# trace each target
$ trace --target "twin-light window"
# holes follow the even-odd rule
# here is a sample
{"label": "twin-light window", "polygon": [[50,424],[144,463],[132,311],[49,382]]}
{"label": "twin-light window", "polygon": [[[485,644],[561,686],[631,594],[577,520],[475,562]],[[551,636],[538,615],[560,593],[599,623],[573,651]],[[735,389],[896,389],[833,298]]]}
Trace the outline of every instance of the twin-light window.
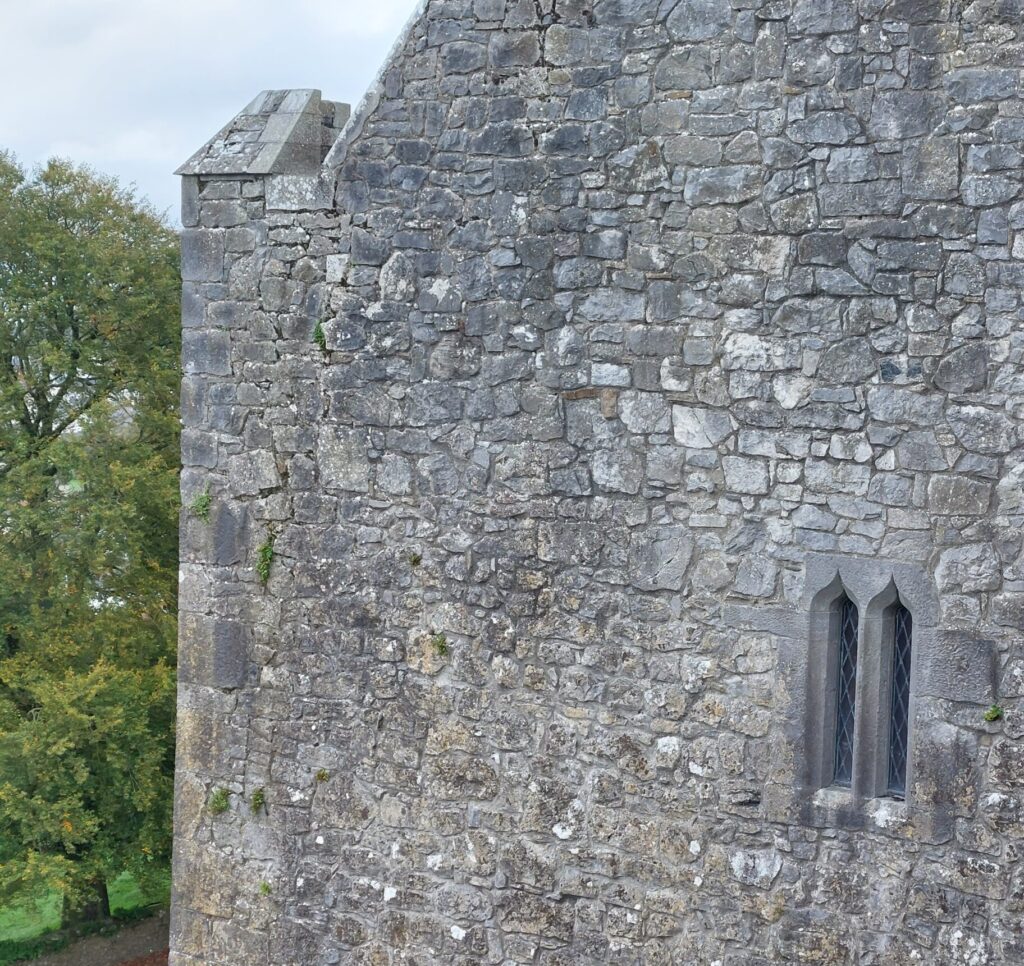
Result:
{"label": "twin-light window", "polygon": [[[911,701],[911,674],[913,623],[910,612],[898,598],[869,621],[874,625],[865,633],[857,605],[844,593],[832,602],[828,623],[829,641],[828,697],[822,710],[831,719],[824,722],[826,735],[833,736],[830,775],[826,760],[825,784],[849,788],[866,797],[889,796],[900,800],[906,797]],[[861,648],[863,637],[869,638],[869,648]]]}

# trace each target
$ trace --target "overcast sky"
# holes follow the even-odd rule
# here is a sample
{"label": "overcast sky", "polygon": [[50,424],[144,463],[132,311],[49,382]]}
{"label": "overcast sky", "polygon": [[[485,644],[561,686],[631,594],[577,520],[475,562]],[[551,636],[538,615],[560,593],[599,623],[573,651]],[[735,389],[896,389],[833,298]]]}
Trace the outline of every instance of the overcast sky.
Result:
{"label": "overcast sky", "polygon": [[26,167],[41,163],[51,156],[65,157],[134,184],[175,225],[180,191],[173,171],[263,89],[319,88],[327,99],[357,104],[415,6],[415,0],[0,0],[0,150],[13,151]]}

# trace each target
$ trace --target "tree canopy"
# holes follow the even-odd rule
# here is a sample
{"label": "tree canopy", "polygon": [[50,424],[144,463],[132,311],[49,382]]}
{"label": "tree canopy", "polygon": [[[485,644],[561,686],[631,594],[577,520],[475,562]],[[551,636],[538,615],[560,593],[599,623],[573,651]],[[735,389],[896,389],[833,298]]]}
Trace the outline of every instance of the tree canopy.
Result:
{"label": "tree canopy", "polygon": [[59,889],[71,909],[93,900],[106,881],[127,870],[143,880],[169,853],[173,771],[174,656],[176,635],[179,312],[178,239],[149,208],[114,181],[58,160],[29,176],[10,156],[0,155],[0,901]]}

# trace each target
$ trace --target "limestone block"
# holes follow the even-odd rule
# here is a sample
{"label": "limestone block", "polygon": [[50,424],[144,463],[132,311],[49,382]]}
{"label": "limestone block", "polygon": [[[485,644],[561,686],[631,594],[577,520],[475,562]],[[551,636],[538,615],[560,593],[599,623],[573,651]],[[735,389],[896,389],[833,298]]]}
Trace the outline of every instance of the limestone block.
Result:
{"label": "limestone block", "polygon": [[956,349],[943,358],[936,371],[934,378],[935,384],[940,388],[952,393],[962,393],[981,390],[986,386],[989,357],[987,347],[983,344],[973,344]]}
{"label": "limestone block", "polygon": [[264,491],[275,489],[282,483],[275,456],[270,450],[255,450],[231,457],[228,462],[229,487],[235,496],[257,495]]}
{"label": "limestone block", "polygon": [[266,180],[266,204],[268,211],[322,211],[330,208],[333,203],[333,189],[331,184],[321,177],[293,175],[275,175]]}
{"label": "limestone block", "polygon": [[769,474],[765,461],[740,457],[724,457],[723,465],[727,490],[734,493],[755,495],[767,493],[769,489]]}
{"label": "limestone block", "polygon": [[713,168],[696,169],[688,175],[684,197],[688,204],[696,205],[736,204],[757,197],[761,192],[763,173],[759,167],[751,165],[724,165]]}
{"label": "limestone block", "polygon": [[181,267],[182,277],[185,282],[219,282],[223,280],[225,270],[223,233],[219,231],[194,228],[187,228],[181,232]]}
{"label": "limestone block", "polygon": [[182,354],[184,372],[189,375],[202,374],[221,376],[228,376],[232,374],[230,335],[226,332],[209,330],[186,330],[183,334]]}
{"label": "limestone block", "polygon": [[932,512],[951,515],[972,514],[986,514],[989,510],[993,488],[991,484],[957,475],[958,476],[932,476],[928,484],[928,505]]}
{"label": "limestone block", "polygon": [[947,549],[941,553],[935,574],[939,591],[966,592],[997,589],[1001,581],[1001,567],[997,556],[989,544],[968,544]]}
{"label": "limestone block", "polygon": [[687,406],[672,406],[673,431],[677,442],[685,446],[706,449],[715,447],[733,433],[733,422],[729,413],[723,410],[706,409]]}
{"label": "limestone block", "polygon": [[915,652],[920,656],[921,664],[919,680],[922,694],[958,701],[965,701],[987,706],[995,699],[996,659],[994,642],[990,639],[980,638],[969,633],[938,630],[923,636]]}
{"label": "limestone block", "polygon": [[719,0],[679,0],[665,22],[671,39],[679,43],[691,43],[709,40],[722,34],[732,24],[733,14],[730,5]]}
{"label": "limestone block", "polygon": [[344,490],[365,492],[369,489],[370,465],[366,452],[365,434],[362,430],[326,425],[321,427],[317,450],[317,464],[322,485],[329,490]]}

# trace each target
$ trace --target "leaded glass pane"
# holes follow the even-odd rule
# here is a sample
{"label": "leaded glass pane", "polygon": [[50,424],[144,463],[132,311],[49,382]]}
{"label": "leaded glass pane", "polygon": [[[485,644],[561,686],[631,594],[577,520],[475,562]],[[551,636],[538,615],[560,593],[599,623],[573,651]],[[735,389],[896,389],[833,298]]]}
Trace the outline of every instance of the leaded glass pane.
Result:
{"label": "leaded glass pane", "polygon": [[836,731],[833,784],[849,787],[852,781],[858,634],[858,611],[853,602],[844,596],[839,605],[839,626]]}
{"label": "leaded glass pane", "polygon": [[911,613],[900,604],[894,614],[894,628],[891,709],[889,741],[888,791],[895,797],[901,798],[905,797],[908,750],[912,623]]}

